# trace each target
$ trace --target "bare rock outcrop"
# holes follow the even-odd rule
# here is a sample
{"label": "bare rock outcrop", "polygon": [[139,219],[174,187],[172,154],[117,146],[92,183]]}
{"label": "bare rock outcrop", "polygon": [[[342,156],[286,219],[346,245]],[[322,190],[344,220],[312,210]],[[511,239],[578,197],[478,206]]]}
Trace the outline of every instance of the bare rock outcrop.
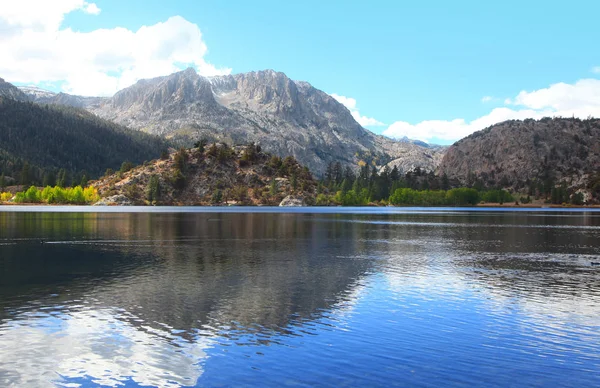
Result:
{"label": "bare rock outcrop", "polygon": [[497,124],[469,136],[457,142],[448,149],[438,169],[438,173],[457,179],[464,184],[472,184],[476,179],[489,186],[512,187],[518,189],[530,185],[532,181],[542,182],[547,181],[567,183],[570,187],[584,187],[590,175],[596,173],[600,167],[600,119],[581,120],[576,118],[546,118],[539,120],[513,120]]}
{"label": "bare rock outcrop", "polygon": [[292,195],[289,195],[283,199],[279,205],[281,207],[303,207],[308,206],[305,201],[303,197],[296,196]]}

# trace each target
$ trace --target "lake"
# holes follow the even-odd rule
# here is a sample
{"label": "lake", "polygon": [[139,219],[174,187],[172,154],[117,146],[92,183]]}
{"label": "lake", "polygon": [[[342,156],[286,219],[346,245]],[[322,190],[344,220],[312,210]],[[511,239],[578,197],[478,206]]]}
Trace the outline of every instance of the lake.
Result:
{"label": "lake", "polygon": [[600,215],[599,211],[454,209],[324,208],[290,209],[266,208],[172,208],[10,207],[0,207],[0,386],[30,387],[125,386],[337,386],[568,386],[585,387],[600,386],[600,267],[591,264],[600,261]]}

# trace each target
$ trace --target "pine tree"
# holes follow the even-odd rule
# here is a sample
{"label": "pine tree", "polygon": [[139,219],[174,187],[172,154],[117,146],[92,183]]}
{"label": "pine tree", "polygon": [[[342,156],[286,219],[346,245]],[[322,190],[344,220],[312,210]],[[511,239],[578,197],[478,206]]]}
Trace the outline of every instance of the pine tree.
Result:
{"label": "pine tree", "polygon": [[56,185],[59,187],[64,188],[66,183],[67,177],[67,173],[65,169],[60,169],[58,175]]}
{"label": "pine tree", "polygon": [[4,172],[2,172],[2,174],[0,176],[0,191],[4,191],[3,190],[6,186],[6,181]]}
{"label": "pine tree", "polygon": [[28,162],[25,162],[23,165],[21,172],[21,184],[24,185],[28,185],[31,183],[30,168]]}
{"label": "pine tree", "polygon": [[146,193],[147,198],[150,203],[155,203],[159,201],[161,193],[160,192],[160,185],[159,180],[157,175],[152,175],[149,180],[147,188]]}
{"label": "pine tree", "polygon": [[88,182],[88,178],[86,173],[84,172],[83,172],[79,185],[83,188],[85,188],[87,186]]}
{"label": "pine tree", "polygon": [[442,176],[442,178],[441,189],[447,191],[445,190],[449,190],[450,186],[449,181],[449,179],[446,173],[445,172]]}
{"label": "pine tree", "polygon": [[278,193],[277,181],[273,178],[270,185],[270,192],[271,197],[275,197]]}
{"label": "pine tree", "polygon": [[291,174],[290,180],[290,184],[293,191],[296,191],[297,189],[298,184],[297,179],[296,173],[295,172]]}
{"label": "pine tree", "polygon": [[390,174],[390,178],[392,182],[392,183],[397,182],[400,178],[400,174],[397,165],[394,165]]}

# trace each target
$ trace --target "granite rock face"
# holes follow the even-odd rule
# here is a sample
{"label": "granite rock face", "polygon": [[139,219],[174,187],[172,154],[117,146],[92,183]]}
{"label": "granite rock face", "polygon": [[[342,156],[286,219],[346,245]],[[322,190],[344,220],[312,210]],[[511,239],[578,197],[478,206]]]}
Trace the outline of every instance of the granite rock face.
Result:
{"label": "granite rock face", "polygon": [[508,121],[497,124],[469,136],[457,142],[448,149],[437,171],[468,185],[479,178],[484,184],[518,188],[526,185],[527,181],[551,179],[555,182],[565,181],[569,186],[582,186],[590,174],[597,172],[600,167],[600,119],[592,119],[582,120],[574,118],[545,118],[540,120]]}
{"label": "granite rock face", "polygon": [[[354,166],[366,155],[379,161],[381,165],[399,158],[403,163],[432,168],[431,156],[425,154],[438,152],[417,144],[392,140],[375,134],[365,129],[356,122],[348,109],[332,97],[304,82],[293,81],[284,74],[270,70],[206,78],[199,75],[192,68],[167,76],[141,81],[117,93],[112,98],[97,106],[87,108],[102,117],[130,127],[172,138],[190,142],[204,137],[211,141],[224,141],[234,144],[253,142],[259,143],[265,150],[281,156],[291,155],[319,175],[331,161]],[[424,155],[416,150],[426,150]]]}
{"label": "granite rock face", "polygon": [[305,201],[303,197],[289,195],[283,199],[279,205],[281,207],[303,207],[308,206]]}
{"label": "granite rock face", "polygon": [[120,194],[116,195],[115,195],[103,198],[94,204],[93,206],[131,206],[134,204],[133,203],[129,198],[124,195]]}
{"label": "granite rock face", "polygon": [[116,93],[112,98],[75,96],[63,93],[55,93],[35,87],[14,88],[12,93],[19,98],[39,103],[67,105],[86,109],[101,117],[132,128],[166,137],[187,146],[201,138],[235,144],[254,142],[260,144],[265,150],[281,156],[292,155],[318,175],[322,174],[329,163],[336,162],[355,167],[362,160],[382,167],[386,164],[397,165],[402,172],[417,167],[427,170],[435,170],[445,148],[430,147],[426,144],[405,139],[398,141],[372,133],[357,123],[348,109],[328,94],[315,88],[306,82],[292,80],[283,73],[270,70],[206,78],[190,68],[170,75],[141,81]]}

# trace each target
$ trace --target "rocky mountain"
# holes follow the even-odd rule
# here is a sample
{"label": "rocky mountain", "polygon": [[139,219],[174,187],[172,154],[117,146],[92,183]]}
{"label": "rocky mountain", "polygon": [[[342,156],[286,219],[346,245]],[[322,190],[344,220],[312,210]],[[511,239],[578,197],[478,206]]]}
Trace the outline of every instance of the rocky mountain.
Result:
{"label": "rocky mountain", "polygon": [[285,74],[270,70],[207,78],[199,76],[193,68],[167,76],[141,81],[130,87],[120,91],[110,99],[97,105],[89,105],[88,109],[104,118],[135,129],[172,138],[186,144],[201,138],[238,144],[253,142],[259,143],[267,150],[281,156],[291,155],[318,174],[324,171],[328,163],[340,161],[345,164],[356,166],[359,160],[383,165],[395,159],[403,166],[419,166],[426,169],[434,169],[440,149],[433,149],[409,142],[399,142],[374,134],[360,126],[354,119],[348,109],[330,96],[307,83],[290,80]]}
{"label": "rocky mountain", "polygon": [[13,85],[5,81],[4,79],[0,78],[0,97],[5,97],[10,98],[14,100],[21,101],[27,101],[30,99],[23,92]]}
{"label": "rocky mountain", "polygon": [[520,189],[530,186],[532,181],[558,183],[563,182],[571,188],[586,188],[591,178],[600,169],[600,119],[581,120],[576,118],[545,118],[540,120],[508,121],[494,125],[471,135],[457,142],[448,149],[437,171],[441,174],[445,173],[451,178],[456,178],[464,184],[472,184],[476,179],[489,186],[499,186]]}
{"label": "rocky mountain", "polygon": [[386,139],[378,143],[380,148],[386,150],[387,154],[392,156],[393,159],[380,168],[383,170],[386,166],[392,169],[395,165],[402,175],[417,168],[430,172],[436,170],[440,163],[448,147],[436,145],[431,146],[425,143],[418,144],[422,142],[412,140],[406,141],[403,140],[391,142]]}
{"label": "rocky mountain", "polygon": [[396,166],[403,172],[418,167],[430,171],[436,168],[445,150],[443,147],[431,147],[425,143],[404,139],[397,141],[369,132],[356,122],[348,109],[330,96],[307,83],[289,79],[285,74],[271,70],[208,78],[200,76],[192,68],[171,75],[140,81],[134,85],[120,91],[111,98],[85,97],[53,92],[30,86],[11,88],[13,97],[42,104],[64,105],[86,109],[103,118],[131,128],[173,139],[177,143],[188,146],[200,138],[237,144],[257,142],[267,150],[281,156],[292,155],[318,175],[322,174],[329,163],[339,161],[346,165],[357,166],[360,160],[370,164]]}
{"label": "rocky mountain", "polygon": [[30,101],[42,104],[47,104],[64,105],[79,108],[87,108],[99,105],[100,104],[107,100],[107,98],[101,97],[87,97],[67,94],[65,93],[56,93],[33,86],[22,86],[18,88],[27,98]]}

